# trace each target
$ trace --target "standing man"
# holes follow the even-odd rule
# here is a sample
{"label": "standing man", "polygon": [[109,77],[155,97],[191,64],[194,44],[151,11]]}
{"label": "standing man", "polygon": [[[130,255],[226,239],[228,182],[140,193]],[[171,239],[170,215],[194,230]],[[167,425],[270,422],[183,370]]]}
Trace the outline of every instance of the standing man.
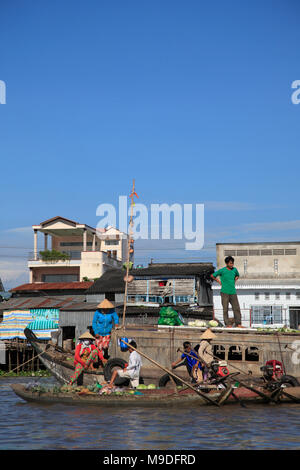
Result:
{"label": "standing man", "polygon": [[119,324],[119,318],[112,303],[105,298],[97,307],[97,309],[94,315],[92,326],[95,336],[95,344],[99,352],[99,359],[103,351],[104,358],[108,359],[108,349],[111,337],[111,331],[114,325],[116,328]]}
{"label": "standing man", "polygon": [[[225,262],[226,266],[211,274],[211,278],[216,281],[221,285],[221,298],[223,309],[224,324],[229,328],[228,308],[230,302],[233,310],[234,316],[234,322],[236,327],[241,327],[241,313],[239,303],[236,292],[235,284],[239,277],[239,272],[234,266],[234,258],[230,256],[225,258]],[[220,279],[216,278],[220,276]]]}

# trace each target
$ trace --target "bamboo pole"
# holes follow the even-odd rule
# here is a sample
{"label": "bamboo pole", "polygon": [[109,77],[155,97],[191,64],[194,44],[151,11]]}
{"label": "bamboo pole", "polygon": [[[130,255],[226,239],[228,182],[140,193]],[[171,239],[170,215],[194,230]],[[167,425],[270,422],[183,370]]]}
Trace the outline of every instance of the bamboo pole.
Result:
{"label": "bamboo pole", "polygon": [[130,195],[131,199],[131,210],[130,215],[128,240],[127,249],[127,264],[126,268],[125,287],[124,300],[123,315],[122,324],[121,328],[125,330],[125,323],[126,307],[127,303],[128,281],[129,272],[130,252],[130,240],[132,239],[133,233],[132,227],[133,225],[133,208],[134,204],[135,184],[135,179],[133,179],[133,181],[132,190]]}
{"label": "bamboo pole", "polygon": [[155,361],[145,354],[135,348],[124,340],[120,338],[120,342],[121,341],[132,349],[134,350],[154,364],[158,367],[166,372],[171,376],[176,379],[180,381],[185,385],[196,393],[207,401],[216,406],[219,406],[219,404],[203,393],[197,390],[190,384],[166,368]]}

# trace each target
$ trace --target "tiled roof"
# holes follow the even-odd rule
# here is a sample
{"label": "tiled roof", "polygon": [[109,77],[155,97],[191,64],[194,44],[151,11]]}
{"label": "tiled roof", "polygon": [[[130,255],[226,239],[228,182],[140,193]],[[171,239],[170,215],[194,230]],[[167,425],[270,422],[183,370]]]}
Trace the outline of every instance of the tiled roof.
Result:
{"label": "tiled roof", "polygon": [[63,283],[65,282],[53,283],[30,283],[21,285],[14,288],[9,291],[11,292],[32,292],[36,291],[55,290],[75,290],[79,289],[84,291],[93,285],[93,281],[83,282],[69,282]]}
{"label": "tiled roof", "polygon": [[214,268],[212,263],[150,263],[147,268],[139,268],[131,270],[129,273],[135,277],[152,276],[169,276],[202,275],[209,274],[214,272]]}

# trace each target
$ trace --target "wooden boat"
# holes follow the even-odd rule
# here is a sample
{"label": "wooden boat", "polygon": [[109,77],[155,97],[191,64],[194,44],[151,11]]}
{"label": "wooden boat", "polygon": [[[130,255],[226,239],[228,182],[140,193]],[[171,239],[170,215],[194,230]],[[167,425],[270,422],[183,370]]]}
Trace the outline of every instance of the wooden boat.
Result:
{"label": "wooden boat", "polygon": [[[40,340],[36,337],[32,331],[27,328],[24,331],[25,336],[39,356],[41,361],[44,365],[60,383],[65,384],[69,383],[71,377],[74,373],[75,368],[74,365],[74,355],[51,343]],[[96,371],[87,370],[82,373],[78,380],[78,384],[88,386],[86,385],[91,385],[100,380],[103,380],[103,367]]]}
{"label": "wooden boat", "polygon": [[[40,393],[28,390],[24,384],[13,384],[11,386],[16,395],[28,402],[35,402],[43,404],[51,404],[56,403],[81,406],[84,405],[93,405],[101,407],[149,407],[194,406],[213,405],[191,390],[179,390],[177,395],[172,389],[142,390],[142,395],[133,395],[119,396],[114,394],[108,395],[90,394],[82,395],[74,392],[72,393],[63,392],[53,393],[50,392]],[[269,401],[256,393],[245,388],[241,387],[234,390],[235,397],[230,394],[232,389],[226,389],[222,391],[213,390],[207,394],[214,401],[224,404],[238,404],[239,402],[256,404],[257,403],[266,403]],[[300,387],[288,388],[288,393],[284,392],[275,398],[277,403],[300,403]],[[272,394],[263,390],[267,397],[271,398]]]}
{"label": "wooden boat", "polygon": [[[51,342],[47,342],[38,339],[32,331],[27,328],[24,331],[25,336],[35,350],[41,361],[44,365],[61,384],[68,384],[72,375],[74,374],[74,355]],[[105,379],[104,375],[105,375],[103,367],[99,367],[96,371],[86,370],[80,375],[76,384],[85,386],[94,384],[96,382],[101,382]],[[163,373],[158,369],[147,369],[142,367],[140,383],[154,383],[157,385]],[[110,371],[115,367],[119,368],[124,367],[125,359],[116,357],[109,361]],[[123,385],[129,383],[128,379],[123,379],[118,377],[115,381],[115,385]],[[188,374],[185,368],[177,374],[182,378],[189,378]]]}

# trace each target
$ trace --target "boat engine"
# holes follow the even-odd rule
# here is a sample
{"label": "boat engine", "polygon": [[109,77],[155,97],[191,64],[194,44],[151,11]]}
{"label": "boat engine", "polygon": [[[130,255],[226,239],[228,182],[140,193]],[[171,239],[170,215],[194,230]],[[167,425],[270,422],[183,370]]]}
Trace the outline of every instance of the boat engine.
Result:
{"label": "boat engine", "polygon": [[263,373],[263,378],[266,384],[266,387],[270,390],[274,390],[281,386],[288,387],[295,387],[300,385],[297,379],[293,376],[288,375],[284,375],[283,365],[280,361],[274,360],[268,360],[265,365],[260,368]]}
{"label": "boat engine", "polygon": [[268,360],[265,365],[260,368],[263,373],[263,377],[264,377],[266,381],[276,381],[280,379],[283,375],[283,366],[281,362],[276,360]]}
{"label": "boat engine", "polygon": [[228,374],[229,376],[229,371],[227,367],[227,363],[228,362],[220,360],[222,361],[213,361],[210,366],[214,376],[217,377],[226,377]]}

